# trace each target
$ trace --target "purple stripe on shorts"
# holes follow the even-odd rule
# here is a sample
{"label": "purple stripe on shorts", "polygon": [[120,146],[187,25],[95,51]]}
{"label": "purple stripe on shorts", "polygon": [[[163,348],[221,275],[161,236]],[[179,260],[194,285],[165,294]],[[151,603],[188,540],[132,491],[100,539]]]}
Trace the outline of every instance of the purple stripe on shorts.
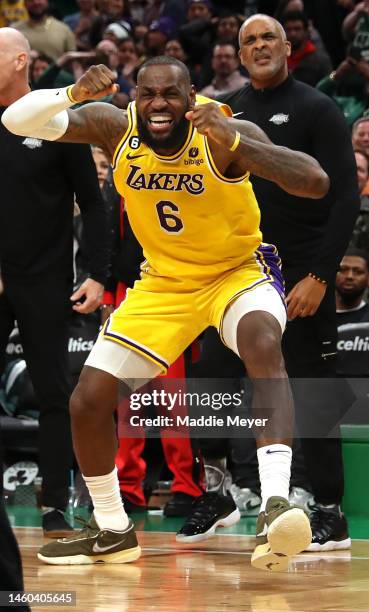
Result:
{"label": "purple stripe on shorts", "polygon": [[148,348],[141,345],[137,344],[133,341],[123,336],[119,336],[111,332],[104,331],[103,336],[109,338],[109,337],[122,342],[128,346],[132,347],[132,349],[136,349],[140,353],[148,356],[166,369],[168,369],[169,365],[168,363],[151,352]]}
{"label": "purple stripe on shorts", "polygon": [[[278,252],[275,246],[271,244],[262,243],[257,250],[256,253],[258,261],[263,265],[264,271],[271,280],[271,284],[279,293],[284,301],[285,290],[283,277],[281,267],[281,260],[278,254]],[[270,271],[268,275],[266,267],[267,265]]]}

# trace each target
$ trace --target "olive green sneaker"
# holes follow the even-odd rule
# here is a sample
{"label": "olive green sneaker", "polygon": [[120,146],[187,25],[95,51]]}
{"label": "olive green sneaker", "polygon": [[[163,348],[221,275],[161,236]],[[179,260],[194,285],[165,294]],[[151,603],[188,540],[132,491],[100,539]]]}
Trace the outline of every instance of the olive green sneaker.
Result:
{"label": "olive green sneaker", "polygon": [[123,563],[135,561],[141,556],[141,549],[138,544],[132,521],[129,521],[128,527],[123,531],[115,531],[107,529],[99,529],[93,514],[89,522],[78,519],[85,525],[82,530],[69,537],[56,540],[42,547],[37,555],[40,560],[46,563],[57,565],[107,563]]}
{"label": "olive green sneaker", "polygon": [[251,559],[252,566],[261,569],[272,571],[287,571],[290,557],[303,551],[311,543],[312,535],[309,519],[302,509],[291,506],[287,500],[281,497],[270,497],[267,502],[265,512],[261,512],[258,517],[256,529],[256,546]]}

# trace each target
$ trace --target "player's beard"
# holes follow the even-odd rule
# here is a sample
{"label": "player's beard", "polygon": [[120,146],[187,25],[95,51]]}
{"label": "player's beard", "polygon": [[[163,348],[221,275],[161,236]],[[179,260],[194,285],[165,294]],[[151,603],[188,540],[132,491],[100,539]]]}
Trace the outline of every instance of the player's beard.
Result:
{"label": "player's beard", "polygon": [[149,130],[146,125],[142,120],[138,114],[137,117],[137,127],[140,140],[154,150],[166,150],[166,151],[179,149],[184,142],[187,136],[189,128],[189,121],[183,116],[178,123],[174,125],[169,135],[165,138],[156,138]]}
{"label": "player's beard", "polygon": [[47,7],[45,7],[42,11],[38,12],[33,12],[32,10],[28,10],[29,14],[33,21],[42,21],[43,19],[48,13],[49,12]]}
{"label": "player's beard", "polygon": [[341,298],[344,304],[349,307],[352,307],[359,297],[364,294],[364,290],[361,286],[361,288],[354,288],[347,290],[346,290],[342,288],[338,289],[337,291]]}

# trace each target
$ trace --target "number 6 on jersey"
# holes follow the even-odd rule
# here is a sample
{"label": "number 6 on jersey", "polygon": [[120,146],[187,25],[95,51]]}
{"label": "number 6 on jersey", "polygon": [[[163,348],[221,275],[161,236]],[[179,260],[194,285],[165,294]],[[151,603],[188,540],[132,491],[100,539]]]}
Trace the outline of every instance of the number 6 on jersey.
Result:
{"label": "number 6 on jersey", "polygon": [[179,213],[179,207],[172,202],[163,200],[156,204],[157,213],[161,227],[167,232],[172,233],[180,233],[184,226],[182,221],[179,216],[174,213]]}

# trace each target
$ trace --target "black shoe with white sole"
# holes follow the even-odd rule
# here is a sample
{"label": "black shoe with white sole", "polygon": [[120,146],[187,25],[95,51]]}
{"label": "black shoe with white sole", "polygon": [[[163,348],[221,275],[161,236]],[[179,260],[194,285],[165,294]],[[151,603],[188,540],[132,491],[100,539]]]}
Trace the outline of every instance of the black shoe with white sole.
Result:
{"label": "black shoe with white sole", "polygon": [[163,509],[163,515],[167,517],[185,517],[189,516],[192,510],[193,503],[197,498],[182,492],[174,492],[172,499],[168,501],[165,505]]}
{"label": "black shoe with white sole", "polygon": [[70,526],[65,519],[63,510],[59,510],[55,508],[50,508],[49,510],[43,513],[42,520],[42,524],[43,532],[45,536],[51,538],[55,538],[68,537],[74,533],[73,527]]}
{"label": "black shoe with white sole", "polygon": [[182,527],[176,536],[176,541],[183,543],[190,543],[204,540],[214,535],[215,531],[218,527],[229,527],[237,523],[241,517],[240,513],[232,497],[211,492],[204,494],[195,500],[190,514]]}
{"label": "black shoe with white sole", "polygon": [[320,504],[316,504],[313,508],[310,515],[310,520],[312,531],[312,542],[305,550],[312,552],[320,552],[336,550],[343,550],[351,548],[351,540],[349,536],[347,522],[345,517],[338,505],[331,507],[324,506]]}

